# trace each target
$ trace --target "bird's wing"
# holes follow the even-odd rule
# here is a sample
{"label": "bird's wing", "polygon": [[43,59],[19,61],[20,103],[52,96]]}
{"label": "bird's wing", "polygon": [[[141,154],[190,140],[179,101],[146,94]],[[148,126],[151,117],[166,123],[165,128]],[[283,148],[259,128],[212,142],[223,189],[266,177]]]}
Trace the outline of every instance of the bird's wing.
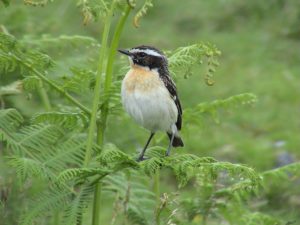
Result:
{"label": "bird's wing", "polygon": [[178,111],[178,115],[176,125],[178,130],[180,130],[182,125],[182,110],[181,105],[177,92],[175,83],[173,81],[169,75],[162,75],[160,77],[175,103]]}

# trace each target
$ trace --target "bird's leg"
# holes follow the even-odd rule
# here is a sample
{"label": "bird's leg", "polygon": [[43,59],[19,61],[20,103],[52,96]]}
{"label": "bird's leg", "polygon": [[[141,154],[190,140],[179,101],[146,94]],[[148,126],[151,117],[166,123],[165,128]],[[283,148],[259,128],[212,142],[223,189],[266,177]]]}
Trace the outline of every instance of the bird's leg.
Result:
{"label": "bird's leg", "polygon": [[168,148],[166,152],[166,156],[169,156],[170,154],[171,149],[175,135],[175,134],[173,131],[172,134],[169,144]]}
{"label": "bird's leg", "polygon": [[139,156],[137,160],[138,161],[142,161],[144,159],[144,155],[149,144],[155,133],[153,132],[151,132],[150,136],[145,146]]}

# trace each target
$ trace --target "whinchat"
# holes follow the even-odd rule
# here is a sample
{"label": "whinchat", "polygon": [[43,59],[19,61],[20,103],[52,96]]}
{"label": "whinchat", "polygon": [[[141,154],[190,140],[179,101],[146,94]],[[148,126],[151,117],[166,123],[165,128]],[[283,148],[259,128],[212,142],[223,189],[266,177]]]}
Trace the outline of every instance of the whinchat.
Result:
{"label": "whinchat", "polygon": [[165,55],[159,50],[153,47],[143,45],[127,50],[119,50],[119,52],[128,56],[130,63],[130,68],[122,82],[121,96],[123,105],[128,114],[140,125],[149,130],[151,134],[138,158],[138,161],[143,160],[145,152],[152,138],[157,131],[162,131],[166,132],[170,140],[169,145],[166,151],[166,156],[169,156],[172,145],[174,147],[183,146],[183,142],[179,135],[179,130],[181,130],[182,122],[182,110],[175,84],[171,78],[168,68],[168,61]]}

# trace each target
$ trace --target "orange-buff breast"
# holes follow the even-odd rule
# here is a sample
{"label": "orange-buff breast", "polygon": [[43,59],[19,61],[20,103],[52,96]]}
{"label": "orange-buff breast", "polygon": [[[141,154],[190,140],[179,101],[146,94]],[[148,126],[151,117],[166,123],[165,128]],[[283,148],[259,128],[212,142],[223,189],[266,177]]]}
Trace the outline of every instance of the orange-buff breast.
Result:
{"label": "orange-buff breast", "polygon": [[136,90],[143,92],[147,92],[162,85],[162,81],[161,81],[157,72],[152,70],[147,70],[135,66],[130,69],[130,70],[126,76],[125,83],[126,91],[130,93]]}

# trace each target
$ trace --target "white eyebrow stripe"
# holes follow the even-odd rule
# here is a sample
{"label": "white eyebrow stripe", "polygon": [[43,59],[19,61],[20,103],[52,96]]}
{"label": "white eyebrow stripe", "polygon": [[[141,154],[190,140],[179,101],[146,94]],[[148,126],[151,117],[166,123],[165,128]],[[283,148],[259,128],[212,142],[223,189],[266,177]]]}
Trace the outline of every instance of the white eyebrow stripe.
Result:
{"label": "white eyebrow stripe", "polygon": [[162,57],[164,56],[155,51],[150,49],[133,49],[129,51],[132,53],[138,53],[142,52],[148,55],[156,56],[161,57]]}

